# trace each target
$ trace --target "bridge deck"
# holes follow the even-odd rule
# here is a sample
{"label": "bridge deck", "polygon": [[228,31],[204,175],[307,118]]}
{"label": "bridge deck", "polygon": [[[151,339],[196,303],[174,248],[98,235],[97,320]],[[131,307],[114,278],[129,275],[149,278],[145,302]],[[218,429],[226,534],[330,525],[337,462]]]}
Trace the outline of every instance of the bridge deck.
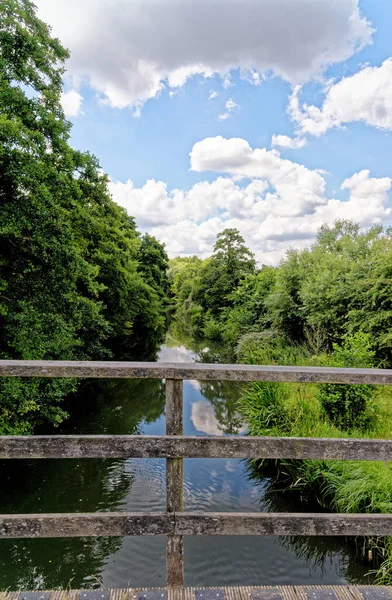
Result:
{"label": "bridge deck", "polygon": [[186,588],[177,590],[150,588],[105,589],[92,591],[82,590],[57,590],[37,592],[0,592],[0,600],[392,600],[392,587],[380,586],[322,586],[314,585],[312,586],[292,586],[260,587],[254,586],[242,587]]}

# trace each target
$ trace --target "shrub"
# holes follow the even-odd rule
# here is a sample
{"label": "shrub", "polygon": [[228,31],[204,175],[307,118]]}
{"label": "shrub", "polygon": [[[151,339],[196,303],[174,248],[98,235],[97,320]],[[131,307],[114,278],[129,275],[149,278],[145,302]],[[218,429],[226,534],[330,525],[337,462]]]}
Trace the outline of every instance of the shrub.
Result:
{"label": "shrub", "polygon": [[222,325],[216,321],[214,319],[212,316],[208,316],[205,321],[203,331],[204,335],[207,339],[214,340],[222,340]]}
{"label": "shrub", "polygon": [[[323,384],[318,386],[318,397],[326,414],[333,424],[342,429],[347,430],[368,427],[374,416],[374,386],[366,385]],[[369,337],[361,331],[351,336],[346,336],[342,347],[334,345],[329,365],[336,367],[371,367],[374,355],[371,349]]]}
{"label": "shrub", "polygon": [[320,387],[319,394],[319,399],[328,417],[334,425],[342,429],[346,430],[368,426],[372,416],[372,401],[374,393],[372,386],[366,385],[327,384]]}
{"label": "shrub", "polygon": [[248,333],[240,338],[235,351],[238,361],[250,364],[256,364],[301,365],[301,366],[309,363],[311,359],[309,352],[306,346],[289,344],[287,340],[278,333],[271,330],[267,330],[259,333]]}

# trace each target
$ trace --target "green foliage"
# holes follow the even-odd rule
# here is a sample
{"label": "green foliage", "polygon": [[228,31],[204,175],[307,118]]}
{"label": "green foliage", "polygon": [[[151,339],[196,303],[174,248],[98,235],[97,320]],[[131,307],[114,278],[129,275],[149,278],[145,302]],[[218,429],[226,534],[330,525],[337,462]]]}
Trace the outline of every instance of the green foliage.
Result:
{"label": "green foliage", "polygon": [[263,266],[261,270],[255,275],[249,275],[241,281],[230,297],[231,306],[223,313],[224,327],[223,336],[225,341],[231,344],[235,344],[243,334],[253,331],[259,331],[267,328],[270,324],[266,300],[275,282],[276,271],[274,268]]}
{"label": "green foliage", "polygon": [[203,333],[206,338],[212,340],[220,340],[221,338],[222,330],[220,324],[209,314],[207,314],[204,322]]}
{"label": "green foliage", "polygon": [[218,235],[214,248],[214,252],[210,259],[204,261],[201,271],[196,297],[205,311],[209,311],[214,318],[219,318],[223,308],[231,305],[230,295],[235,291],[241,281],[248,275],[255,274],[255,260],[253,255],[245,245],[244,240],[237,229],[227,229]]}
{"label": "green foliage", "polygon": [[[155,239],[140,239],[132,218],[111,200],[107,187],[107,177],[102,174],[98,161],[89,154],[76,151],[68,143],[71,124],[65,119],[60,100],[64,62],[69,53],[51,35],[48,27],[37,18],[35,6],[28,0],[3,0],[0,5],[0,203],[0,358],[7,359],[94,359],[129,354],[140,340],[163,329],[161,302],[167,291],[165,252]],[[26,433],[42,422],[58,423],[66,416],[60,404],[64,396],[75,388],[75,382],[55,380],[2,380],[0,384],[0,432]],[[142,260],[146,263],[143,269],[139,267]]]}
{"label": "green foliage", "polygon": [[185,294],[180,294],[174,289],[175,313],[179,321],[192,303],[200,307],[198,329],[199,335],[203,330],[203,322],[209,313],[220,326],[222,340],[233,348],[243,346],[243,339],[274,337],[282,344],[291,348],[307,347],[311,356],[331,352],[334,343],[341,346],[346,336],[361,332],[368,333],[374,355],[374,365],[392,367],[392,230],[375,227],[363,232],[351,221],[337,221],[333,226],[322,226],[315,242],[309,249],[300,251],[290,250],[277,268],[264,266],[256,273],[252,254],[247,249],[237,231],[227,230],[219,236],[212,256],[203,261],[192,262],[192,271],[186,279]]}
{"label": "green foliage", "polygon": [[[322,406],[332,423],[344,430],[367,427],[374,415],[374,386],[365,385],[320,384],[318,394]],[[335,367],[371,367],[375,353],[371,350],[370,341],[368,335],[360,332],[354,335],[345,337],[344,344],[340,347],[334,344],[332,353],[329,358],[329,365]]]}
{"label": "green foliage", "polygon": [[168,257],[164,247],[156,238],[146,233],[142,238],[139,253],[139,257],[138,272],[142,274],[144,281],[152,288],[156,291],[161,300],[166,300],[169,292],[169,283],[167,275],[167,271],[169,266]]}
{"label": "green foliage", "polygon": [[269,435],[282,435],[289,432],[290,428],[290,423],[286,403],[288,396],[288,389],[285,384],[272,382],[256,382],[250,386],[244,394],[239,402],[239,409],[244,418],[247,423],[251,424],[252,430],[252,435],[262,436]]}
{"label": "green foliage", "polygon": [[168,277],[170,286],[173,305],[172,310],[177,323],[181,329],[186,331],[188,335],[201,333],[204,323],[204,316],[203,309],[198,303],[195,298],[199,283],[202,260],[194,256],[186,258],[175,258],[169,262]]}
{"label": "green foliage", "polygon": [[[171,286],[174,316],[177,323],[182,323],[182,327],[186,329],[191,327],[195,335],[203,335],[212,339],[221,339],[223,330],[222,323],[224,312],[239,300],[231,296],[247,277],[253,277],[255,272],[255,263],[254,256],[245,245],[243,239],[236,229],[228,229],[217,235],[217,241],[214,247],[214,254],[209,258],[203,261],[196,257],[171,259],[168,275]],[[237,329],[237,325],[233,320],[233,328]],[[257,287],[262,288],[261,279]],[[248,312],[252,311],[249,306]]]}
{"label": "green foliage", "polygon": [[275,364],[282,365],[295,365],[302,366],[314,363],[306,345],[290,345],[287,339],[278,336],[271,330],[267,330],[261,333],[248,333],[241,337],[237,345],[235,350],[238,361],[248,364],[262,364],[271,365]]}

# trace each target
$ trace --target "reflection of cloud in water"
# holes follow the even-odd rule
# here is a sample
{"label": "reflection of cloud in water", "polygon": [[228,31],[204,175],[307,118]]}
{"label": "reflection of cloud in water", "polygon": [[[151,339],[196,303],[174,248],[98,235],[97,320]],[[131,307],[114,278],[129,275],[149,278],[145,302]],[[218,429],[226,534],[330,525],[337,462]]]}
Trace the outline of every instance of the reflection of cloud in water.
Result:
{"label": "reflection of cloud in water", "polygon": [[237,471],[238,461],[231,459],[230,461],[230,459],[226,461],[225,467],[227,472],[232,472],[232,473]]}
{"label": "reflection of cloud in water", "polygon": [[183,346],[170,347],[162,346],[162,347],[158,355],[158,361],[167,362],[183,362],[190,363],[195,362],[196,354]]}
{"label": "reflection of cloud in water", "polygon": [[223,432],[219,429],[219,425],[215,415],[213,407],[207,402],[203,401],[199,401],[192,404],[191,420],[194,426],[198,431],[209,434],[222,436]]}
{"label": "reflection of cloud in water", "polygon": [[201,387],[201,385],[199,381],[195,380],[189,380],[188,383],[195,389],[199,391],[200,391]]}

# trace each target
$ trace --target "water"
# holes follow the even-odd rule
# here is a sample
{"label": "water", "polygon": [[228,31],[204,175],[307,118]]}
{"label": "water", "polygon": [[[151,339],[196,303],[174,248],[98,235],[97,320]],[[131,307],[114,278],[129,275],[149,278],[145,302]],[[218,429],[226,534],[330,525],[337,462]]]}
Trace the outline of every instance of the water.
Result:
{"label": "water", "polygon": [[[161,511],[165,509],[165,461],[160,459],[92,459],[72,460],[0,461],[0,513],[13,513],[115,511]],[[352,545],[339,538],[289,538],[246,536],[185,538],[185,581],[188,586],[303,584],[333,584],[365,582],[366,565],[356,558]],[[0,590],[68,588],[163,586],[165,582],[165,539],[161,537],[129,537],[125,538],[83,538],[36,540],[0,540]],[[165,395],[163,382],[154,380],[106,380],[86,383],[74,399],[72,417],[62,428],[62,433],[99,434],[165,434]],[[234,459],[185,459],[184,464],[184,502],[186,511],[263,511],[263,482],[250,481],[246,461]],[[189,435],[223,435],[244,433],[244,425],[234,407],[240,392],[238,384],[227,382],[204,382],[184,381],[184,434]],[[186,362],[197,360],[211,360],[211,353],[197,347],[195,352],[181,346],[171,347],[163,346],[157,360]],[[277,497],[277,510],[299,510],[286,505]],[[218,351],[213,354],[213,359],[220,359]]]}

